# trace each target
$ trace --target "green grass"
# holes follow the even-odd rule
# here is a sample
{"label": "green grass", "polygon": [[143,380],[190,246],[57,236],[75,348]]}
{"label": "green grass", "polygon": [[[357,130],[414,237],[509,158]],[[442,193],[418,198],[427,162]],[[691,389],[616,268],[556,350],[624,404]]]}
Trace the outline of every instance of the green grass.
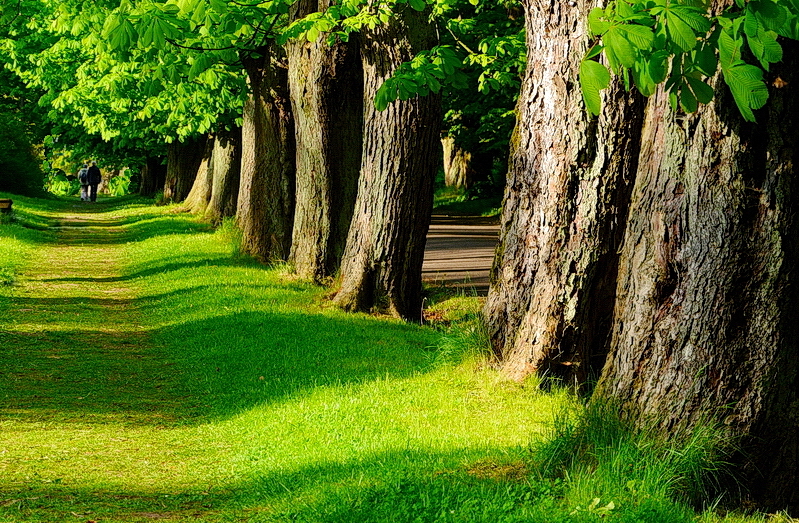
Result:
{"label": "green grass", "polygon": [[661,466],[665,456],[685,454],[684,448],[661,447],[587,411],[565,391],[541,392],[535,383],[519,384],[504,380],[485,363],[485,335],[476,324],[478,302],[465,297],[442,301],[434,306],[445,321],[433,329],[370,316],[344,314],[327,306],[326,289],[299,282],[279,267],[264,267],[238,254],[235,229],[227,224],[216,231],[194,217],[134,197],[81,205],[75,200],[20,200],[19,220],[0,226],[1,265],[14,273],[14,284],[0,286],[0,522],[106,521],[399,522],[629,522],[686,521],[752,523],[767,517],[699,515],[687,504],[700,483],[684,480],[690,470],[713,470],[712,441],[699,440],[692,458]]}
{"label": "green grass", "polygon": [[502,196],[486,197],[478,197],[472,198],[465,189],[449,187],[444,187],[437,190],[434,196],[434,212],[439,214],[458,215],[492,217],[497,216],[501,213]]}

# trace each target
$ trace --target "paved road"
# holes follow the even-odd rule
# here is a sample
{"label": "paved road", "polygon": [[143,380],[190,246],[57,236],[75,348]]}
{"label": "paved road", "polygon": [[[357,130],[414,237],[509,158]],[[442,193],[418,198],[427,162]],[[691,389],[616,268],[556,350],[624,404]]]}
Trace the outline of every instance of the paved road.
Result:
{"label": "paved road", "polygon": [[441,216],[435,215],[432,221],[427,240],[423,270],[424,281],[462,288],[468,293],[474,289],[478,295],[486,295],[488,290],[489,274],[498,238],[499,226],[496,218],[449,216]]}

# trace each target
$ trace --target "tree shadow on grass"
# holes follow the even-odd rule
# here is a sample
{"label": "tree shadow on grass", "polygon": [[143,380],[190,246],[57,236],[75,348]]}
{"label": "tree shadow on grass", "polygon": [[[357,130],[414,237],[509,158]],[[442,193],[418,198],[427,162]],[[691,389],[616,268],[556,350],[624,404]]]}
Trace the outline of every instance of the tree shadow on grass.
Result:
{"label": "tree shadow on grass", "polygon": [[[0,486],[0,516],[16,518],[9,521],[49,521],[57,514],[84,514],[91,520],[135,522],[158,520],[211,522],[224,521],[275,522],[302,521],[310,523],[379,522],[386,523],[447,522],[495,523],[529,521],[525,518],[535,514],[553,514],[552,505],[559,492],[527,481],[529,474],[525,462],[501,463],[508,450],[496,448],[469,452],[459,449],[444,453],[405,449],[354,457],[348,463],[331,462],[285,471],[253,470],[229,484],[217,485],[197,485],[191,492],[172,489],[150,492],[126,488],[104,489],[75,488],[69,485],[35,484],[21,490]],[[540,519],[532,521],[560,521],[556,519]]]}
{"label": "tree shadow on grass", "polygon": [[290,395],[321,386],[362,382],[379,378],[408,376],[423,369],[427,360],[423,351],[431,336],[399,324],[384,324],[353,318],[341,319],[309,314],[250,312],[181,323],[150,331],[115,331],[65,330],[0,333],[0,417],[35,421],[51,418],[139,424],[197,424],[216,418],[227,418],[252,407],[281,400]]}

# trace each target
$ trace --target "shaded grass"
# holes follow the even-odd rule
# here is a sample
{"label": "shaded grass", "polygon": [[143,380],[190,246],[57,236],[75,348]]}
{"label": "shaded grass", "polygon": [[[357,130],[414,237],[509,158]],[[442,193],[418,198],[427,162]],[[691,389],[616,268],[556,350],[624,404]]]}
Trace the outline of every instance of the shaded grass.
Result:
{"label": "shaded grass", "polygon": [[[70,201],[28,202],[29,210],[54,224],[80,224],[17,239],[0,225],[0,242],[21,241],[23,253],[13,260],[20,282],[0,289],[3,302],[0,372],[0,521],[146,521],[471,522],[694,521],[698,516],[683,496],[698,484],[683,480],[694,465],[700,477],[716,462],[702,457],[714,447],[712,440],[696,442],[697,455],[682,463],[645,437],[638,437],[606,413],[593,416],[564,391],[542,393],[535,383],[509,383],[483,363],[480,346],[486,342],[476,323],[478,302],[464,296],[439,302],[435,307],[452,327],[432,329],[364,315],[346,315],[327,307],[323,288],[297,281],[278,267],[264,267],[238,254],[231,226],[214,231],[194,218],[130,199],[77,208]],[[766,517],[718,517],[708,511],[701,521],[764,521]]]}

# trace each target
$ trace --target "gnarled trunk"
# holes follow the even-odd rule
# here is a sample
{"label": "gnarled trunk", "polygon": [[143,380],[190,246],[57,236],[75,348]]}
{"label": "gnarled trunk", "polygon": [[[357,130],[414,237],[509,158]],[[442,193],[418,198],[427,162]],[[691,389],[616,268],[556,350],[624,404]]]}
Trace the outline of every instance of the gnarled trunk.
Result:
{"label": "gnarled trunk", "polygon": [[183,208],[186,212],[190,212],[200,214],[204,213],[210,199],[214,175],[212,154],[214,150],[214,145],[215,139],[213,135],[209,135],[206,140],[203,154],[199,168],[193,185],[183,204]]}
{"label": "gnarled trunk", "polygon": [[177,141],[168,145],[166,180],[164,186],[164,197],[166,201],[175,202],[182,202],[187,196],[199,171],[205,149],[206,137],[188,139],[184,142]]}
{"label": "gnarled trunk", "polygon": [[621,243],[637,149],[643,102],[615,85],[606,96],[603,115],[597,120],[586,113],[578,84],[579,63],[589,44],[585,19],[595,1],[578,0],[576,5],[557,1],[535,2],[528,0],[526,14],[528,65],[518,106],[519,118],[512,140],[512,151],[502,214],[500,244],[496,256],[489,295],[484,310],[493,348],[501,360],[505,373],[518,380],[532,373],[560,377],[581,386],[592,371],[601,368],[610,331],[618,247]]}
{"label": "gnarled trunk", "polygon": [[781,89],[772,88],[767,108],[757,113],[758,124],[743,123],[725,86],[717,81],[717,100],[692,115],[674,115],[662,91],[650,102],[626,238],[621,257],[613,348],[597,390],[598,398],[613,398],[627,416],[660,426],[665,433],[691,428],[698,423],[716,423],[741,439],[746,484],[754,498],[769,508],[799,510],[799,347],[799,294],[797,290],[799,183],[799,77],[796,73],[797,46],[785,42],[785,60],[778,73],[788,86]]}
{"label": "gnarled trunk", "polygon": [[242,233],[243,250],[262,261],[285,260],[289,253],[294,205],[294,130],[288,95],[286,69],[279,64],[281,49],[275,44],[258,49],[260,57],[244,56],[243,62],[248,75],[250,95],[244,106],[242,136],[242,158],[237,213],[237,221]]}
{"label": "gnarled trunk", "polygon": [[240,179],[241,161],[241,142],[242,136],[241,127],[230,130],[221,127],[216,132],[212,156],[213,168],[213,176],[210,199],[206,211],[206,217],[216,224],[224,218],[236,215],[236,211]]}
{"label": "gnarled trunk", "polygon": [[[326,42],[328,35],[322,34],[315,42],[293,41],[288,44],[289,78],[296,137],[296,207],[290,260],[299,277],[317,281],[333,274],[339,266],[354,208],[362,149],[363,113],[363,82],[356,37],[329,46]],[[294,6],[294,18],[328,8],[329,1],[302,0]]]}
{"label": "gnarled trunk", "polygon": [[405,5],[389,22],[363,34],[361,42],[361,53],[364,72],[364,145],[356,206],[341,267],[341,286],[333,302],[346,310],[366,310],[377,307],[399,317],[418,320],[421,316],[421,272],[426,234],[430,220],[434,174],[439,158],[437,154],[440,124],[440,105],[437,96],[418,97],[391,103],[385,111],[376,111],[373,101],[377,90],[400,64],[411,59],[418,51],[429,48],[436,38],[425,14],[417,12]]}

